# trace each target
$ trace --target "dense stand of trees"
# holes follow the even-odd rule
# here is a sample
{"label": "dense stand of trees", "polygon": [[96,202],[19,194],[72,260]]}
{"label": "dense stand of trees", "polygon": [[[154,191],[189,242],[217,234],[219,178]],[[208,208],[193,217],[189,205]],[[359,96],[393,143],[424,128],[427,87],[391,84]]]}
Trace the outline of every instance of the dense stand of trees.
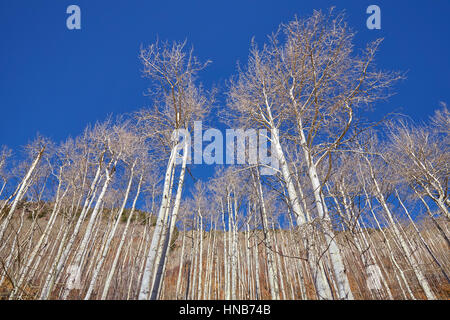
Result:
{"label": "dense stand of trees", "polygon": [[[190,145],[173,134],[177,130],[192,131],[193,121],[218,119],[207,115],[214,104],[214,92],[208,92],[198,81],[198,74],[208,63],[200,63],[184,43],[157,42],[140,50],[144,76],[150,79],[152,106],[129,115],[88,126],[81,135],[58,144],[40,136],[26,147],[26,156],[19,161],[6,146],[0,150],[0,292],[2,299],[441,299],[449,297],[450,282],[448,177],[450,168],[449,113],[444,104],[427,123],[417,124],[397,116],[376,125],[364,122],[363,113],[377,101],[390,97],[392,85],[403,75],[376,69],[373,62],[381,41],[377,40],[358,53],[353,46],[353,35],[342,14],[331,11],[283,24],[262,46],[252,42],[248,62],[228,84],[227,105],[219,111],[229,125],[246,129],[269,129],[272,154],[280,162],[273,175],[261,175],[262,163],[218,167],[214,176],[203,182],[193,177],[189,169],[188,149]],[[196,184],[186,191],[185,182],[191,175]]]}

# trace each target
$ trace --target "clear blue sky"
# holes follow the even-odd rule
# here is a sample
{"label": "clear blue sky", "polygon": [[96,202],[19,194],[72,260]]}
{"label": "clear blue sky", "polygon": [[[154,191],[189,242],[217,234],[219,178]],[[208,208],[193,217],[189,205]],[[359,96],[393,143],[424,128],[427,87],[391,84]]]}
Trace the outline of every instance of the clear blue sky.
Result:
{"label": "clear blue sky", "polygon": [[[206,86],[223,81],[236,72],[236,60],[246,62],[251,36],[261,41],[282,22],[286,22],[295,15],[302,16],[310,15],[313,9],[326,9],[332,6],[346,10],[349,24],[358,32],[356,40],[359,45],[381,37],[385,38],[377,63],[380,68],[408,71],[408,79],[396,86],[397,95],[379,107],[377,112],[399,110],[418,120],[426,119],[441,101],[450,102],[450,36],[450,0],[425,1],[312,1],[306,0],[284,1],[280,0],[200,1],[166,1],[40,0],[0,0],[0,145],[5,144],[14,149],[27,143],[38,132],[57,141],[79,134],[88,123],[104,119],[109,113],[118,114],[135,110],[150,102],[142,94],[148,82],[140,77],[138,54],[140,44],[150,44],[158,35],[161,39],[178,40],[188,39],[201,59],[210,59],[214,62],[201,76]],[[366,26],[366,9],[372,3],[381,7],[382,30],[368,30]],[[70,31],[66,27],[66,9],[71,3],[81,7],[81,30]]]}

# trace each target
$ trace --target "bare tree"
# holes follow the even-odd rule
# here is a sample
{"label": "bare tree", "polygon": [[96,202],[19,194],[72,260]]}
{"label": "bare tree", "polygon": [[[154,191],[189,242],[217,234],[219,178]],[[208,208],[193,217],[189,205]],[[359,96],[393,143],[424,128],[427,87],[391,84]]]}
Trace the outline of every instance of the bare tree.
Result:
{"label": "bare tree", "polygon": [[[168,42],[156,43],[141,49],[140,57],[144,67],[143,74],[153,80],[155,98],[153,110],[142,110],[137,116],[139,121],[144,127],[154,142],[160,141],[161,147],[169,149],[170,154],[165,175],[162,199],[157,222],[145,267],[140,291],[139,299],[150,299],[150,292],[153,291],[152,298],[156,296],[158,291],[160,280],[152,281],[153,270],[157,269],[161,261],[165,262],[166,248],[162,251],[158,259],[157,252],[163,248],[166,241],[163,234],[170,239],[171,231],[165,233],[165,229],[174,230],[170,225],[175,225],[180,203],[188,155],[189,141],[185,139],[182,144],[178,142],[181,130],[189,130],[195,120],[201,119],[208,110],[208,105],[201,88],[195,85],[195,75],[210,62],[201,64],[193,54],[192,50],[185,52],[186,42],[169,44]],[[183,149],[182,166],[178,181],[178,187],[172,213],[170,213],[170,200],[172,193],[176,157],[180,149]],[[155,288],[151,288],[152,283],[156,284]]]}

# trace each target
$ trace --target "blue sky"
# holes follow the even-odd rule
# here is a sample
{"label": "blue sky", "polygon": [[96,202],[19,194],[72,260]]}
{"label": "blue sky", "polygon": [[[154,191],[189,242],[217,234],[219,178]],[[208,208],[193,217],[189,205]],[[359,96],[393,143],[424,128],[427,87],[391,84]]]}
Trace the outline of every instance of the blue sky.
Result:
{"label": "blue sky", "polygon": [[[221,83],[235,73],[237,60],[246,63],[250,40],[254,36],[260,42],[282,22],[289,21],[294,15],[303,16],[311,15],[313,9],[326,9],[332,6],[346,10],[349,24],[357,33],[355,43],[359,46],[380,37],[386,38],[377,59],[379,68],[407,71],[407,79],[396,86],[397,96],[375,107],[374,118],[393,110],[401,111],[418,120],[425,120],[442,101],[450,102],[450,45],[449,28],[450,0],[425,1],[309,1],[305,0],[285,1],[278,0],[202,1],[164,1],[42,0],[0,0],[0,115],[0,145],[5,144],[14,149],[27,143],[39,132],[57,141],[79,134],[87,124],[103,119],[109,114],[132,112],[150,103],[143,93],[148,84],[146,79],[141,78],[138,52],[141,44],[148,44],[157,39],[182,40],[186,38],[194,45],[196,54],[203,60],[210,59],[214,62],[200,75],[207,87],[215,83]],[[76,3],[81,9],[81,30],[67,30],[66,25],[66,7]],[[367,30],[366,25],[366,7],[376,3],[381,9],[381,30]]]}

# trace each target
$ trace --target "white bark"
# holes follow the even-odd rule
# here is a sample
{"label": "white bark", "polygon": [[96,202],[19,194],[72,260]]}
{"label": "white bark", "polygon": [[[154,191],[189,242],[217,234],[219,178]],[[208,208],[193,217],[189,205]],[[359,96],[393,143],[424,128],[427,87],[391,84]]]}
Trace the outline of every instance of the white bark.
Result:
{"label": "white bark", "polygon": [[400,244],[406,255],[407,259],[411,265],[418,280],[425,294],[429,300],[435,300],[436,296],[431,289],[429,284],[422,272],[414,255],[411,249],[398,229],[391,212],[387,204],[383,195],[373,172],[372,166],[368,159],[366,158],[371,177],[375,187],[377,198],[387,215],[392,230]]}
{"label": "white bark", "polygon": [[169,217],[169,221],[168,234],[163,238],[165,242],[163,245],[161,255],[158,266],[157,272],[154,278],[154,280],[151,297],[152,300],[157,299],[158,293],[160,289],[163,274],[164,274],[167,257],[168,247],[171,243],[178,216],[178,214],[181,202],[181,197],[183,188],[188,156],[188,152],[189,144],[185,142],[183,147],[183,151],[182,166],[179,178],[176,196],[171,216]]}
{"label": "white bark", "polygon": [[21,201],[29,186],[30,180],[34,171],[42,157],[45,150],[45,145],[37,155],[26,174],[21,182],[20,187],[7,215],[0,226],[0,241],[2,240],[7,227],[18,204]]}
{"label": "white bark", "polygon": [[298,128],[300,136],[300,143],[303,150],[304,151],[305,161],[308,167],[308,175],[310,179],[314,195],[315,203],[319,218],[323,221],[322,226],[324,230],[324,236],[327,242],[326,247],[328,247],[332,266],[337,284],[338,294],[340,299],[347,299],[351,300],[354,299],[350,287],[341,253],[335,239],[335,235],[331,224],[331,220],[328,214],[325,202],[323,201],[322,186],[318,176],[317,170],[313,159],[308,148],[306,139],[303,130],[301,122],[298,120]]}
{"label": "white bark", "polygon": [[[86,249],[88,245],[93,229],[94,225],[105,195],[111,181],[113,177],[113,171],[106,167],[105,171],[106,177],[100,194],[96,202],[96,204],[88,222],[87,226],[79,247],[76,253],[72,264],[78,267],[81,273],[82,263],[81,265],[83,255],[86,253]],[[70,292],[70,288],[66,288],[63,292],[62,299],[66,299]],[[113,163],[113,168],[117,165],[117,160]]]}
{"label": "white bark", "polygon": [[141,300],[148,300],[150,292],[151,277],[154,266],[155,259],[157,252],[162,230],[165,224],[164,217],[168,208],[169,194],[171,183],[172,173],[175,161],[175,157],[176,147],[174,147],[171,152],[169,159],[165,176],[162,200],[157,220],[150,247],[146,261],[145,266],[143,273],[138,299]]}
{"label": "white bark", "polygon": [[[40,299],[48,299],[55,281],[55,279],[59,278],[62,270],[72,248],[88,210],[94,198],[96,187],[101,175],[104,154],[102,154],[97,168],[95,176],[92,182],[84,203],[83,208],[78,219],[74,229],[70,235],[67,245],[65,241],[61,242],[60,250],[61,250],[58,254],[58,258],[55,262],[54,266],[52,266],[52,270],[48,273],[44,286],[41,292]],[[65,236],[69,236],[66,232]]]}
{"label": "white bark", "polygon": [[[21,275],[14,289],[11,293],[9,299],[13,298],[17,293],[19,288],[21,287],[30,268],[35,259],[36,255],[39,253],[39,249],[41,249],[41,255],[43,251],[41,248],[42,244],[47,245],[50,232],[53,226],[59,211],[60,197],[61,184],[62,182],[61,177],[61,173],[62,169],[60,169],[59,182],[56,194],[55,203],[51,214],[48,222],[41,236],[35,246],[22,270]],[[64,197],[68,190],[67,188],[61,198],[65,198]]]}
{"label": "white bark", "polygon": [[[136,162],[131,167],[129,180],[122,204],[122,205],[117,215],[117,217],[112,230],[109,234],[106,242],[103,248],[101,256],[95,267],[89,286],[88,290],[83,300],[88,300],[91,295],[104,262],[109,251],[110,245],[114,237],[115,237],[118,226],[121,220],[121,217],[124,211],[131,189],[132,182],[134,177],[134,170]],[[132,212],[130,212],[129,219],[131,215],[132,217]]]}

